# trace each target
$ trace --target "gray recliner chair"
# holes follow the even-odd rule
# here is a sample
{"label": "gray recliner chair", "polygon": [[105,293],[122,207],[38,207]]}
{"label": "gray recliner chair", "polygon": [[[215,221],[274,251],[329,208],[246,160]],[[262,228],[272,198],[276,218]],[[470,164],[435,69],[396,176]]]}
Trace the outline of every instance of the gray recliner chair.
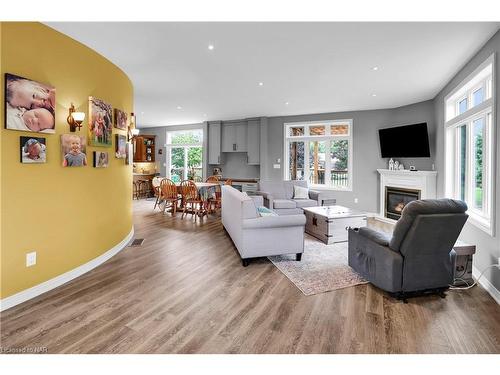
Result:
{"label": "gray recliner chair", "polygon": [[366,279],[376,286],[390,293],[397,298],[405,300],[412,295],[431,293],[437,293],[444,297],[444,292],[453,281],[456,254],[453,247],[468,217],[466,213],[467,205],[461,201],[449,199],[437,199],[435,200],[420,200],[411,202],[403,209],[401,217],[396,224],[392,237],[367,227],[357,229],[349,228],[348,245],[348,261],[350,266]]}

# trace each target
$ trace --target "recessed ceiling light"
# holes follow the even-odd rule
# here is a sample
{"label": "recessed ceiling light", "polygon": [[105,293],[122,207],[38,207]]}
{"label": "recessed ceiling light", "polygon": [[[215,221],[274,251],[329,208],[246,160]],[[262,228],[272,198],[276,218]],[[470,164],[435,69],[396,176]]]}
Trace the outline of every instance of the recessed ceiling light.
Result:
{"label": "recessed ceiling light", "polygon": [[374,97],[378,96],[375,94],[370,95],[373,97]]}
{"label": "recessed ceiling light", "polygon": [[377,71],[379,69],[378,66],[374,66],[372,69],[373,71]]}
{"label": "recessed ceiling light", "polygon": [[285,105],[289,105],[289,102],[285,102]]}
{"label": "recessed ceiling light", "polygon": [[262,86],[265,84],[263,82],[258,82],[260,83],[257,85]]}
{"label": "recessed ceiling light", "polygon": [[181,106],[177,106],[177,109],[180,110],[183,108]]}
{"label": "recessed ceiling light", "polygon": [[209,50],[214,50],[214,48],[215,48],[213,44],[209,44],[208,47]]}

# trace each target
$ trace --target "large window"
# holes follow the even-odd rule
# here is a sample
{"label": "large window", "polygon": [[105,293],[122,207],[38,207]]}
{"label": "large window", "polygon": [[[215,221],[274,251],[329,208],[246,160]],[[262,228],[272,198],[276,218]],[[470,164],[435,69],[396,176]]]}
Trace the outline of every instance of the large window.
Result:
{"label": "large window", "polygon": [[176,182],[187,179],[198,180],[202,180],[203,170],[203,160],[202,162],[203,151],[202,147],[203,141],[203,129],[193,129],[195,130],[167,131],[166,157],[167,163],[167,177]]}
{"label": "large window", "polygon": [[493,65],[494,61],[492,56],[485,62],[445,99],[445,137],[446,147],[445,190],[448,197],[464,200],[468,205],[471,222],[487,232],[493,234],[492,198],[494,162],[493,158],[494,142],[493,132],[494,128],[494,109]]}
{"label": "large window", "polygon": [[334,189],[345,190],[352,190],[352,120],[338,120],[332,121],[297,123],[291,123],[285,124],[285,180],[307,180],[312,186],[322,186]]}

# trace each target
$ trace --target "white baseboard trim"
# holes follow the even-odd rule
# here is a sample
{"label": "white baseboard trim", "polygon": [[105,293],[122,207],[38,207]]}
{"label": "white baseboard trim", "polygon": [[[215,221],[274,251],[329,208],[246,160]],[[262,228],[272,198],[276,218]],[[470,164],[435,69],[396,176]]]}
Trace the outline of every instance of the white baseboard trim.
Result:
{"label": "white baseboard trim", "polygon": [[58,287],[90,271],[108,260],[125,248],[132,238],[134,234],[134,228],[133,226],[128,235],[119,243],[112,248],[101,255],[84,264],[65,273],[32,287],[0,300],[0,311],[4,311],[17,305],[40,295]]}
{"label": "white baseboard trim", "polygon": [[[497,289],[495,287],[488,279],[483,276],[479,281],[479,283],[492,297],[497,303],[498,304],[500,304],[500,291]],[[472,270],[473,277],[477,280],[477,276],[478,278],[482,272],[479,270],[474,266],[473,265]]]}

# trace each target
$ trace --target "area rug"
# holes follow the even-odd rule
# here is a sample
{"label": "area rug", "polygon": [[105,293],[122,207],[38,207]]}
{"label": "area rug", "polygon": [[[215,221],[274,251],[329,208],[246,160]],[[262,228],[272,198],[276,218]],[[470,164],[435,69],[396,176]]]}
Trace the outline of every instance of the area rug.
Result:
{"label": "area rug", "polygon": [[295,261],[295,254],[291,255],[284,255],[269,257],[268,259],[292,282],[306,295],[313,295],[366,283],[368,282],[348,266],[347,249],[348,243],[346,242],[327,245],[309,236],[306,235],[304,251],[301,262]]}

